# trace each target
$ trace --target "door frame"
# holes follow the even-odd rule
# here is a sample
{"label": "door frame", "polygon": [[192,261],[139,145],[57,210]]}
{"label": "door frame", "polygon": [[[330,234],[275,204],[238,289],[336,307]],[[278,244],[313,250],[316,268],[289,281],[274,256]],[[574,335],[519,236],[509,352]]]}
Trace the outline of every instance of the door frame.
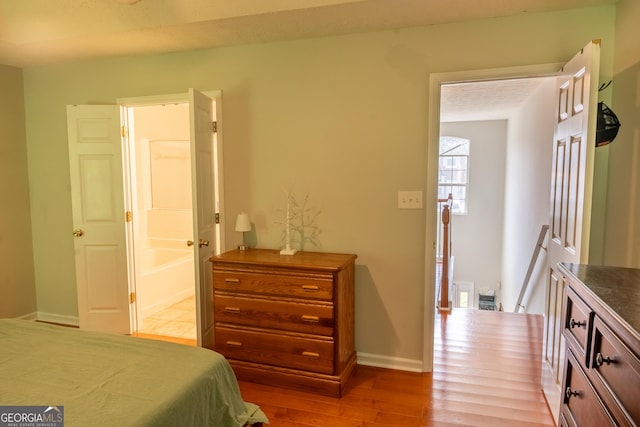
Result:
{"label": "door frame", "polygon": [[[215,188],[216,208],[219,220],[216,226],[216,239],[214,253],[219,254],[225,246],[224,215],[223,147],[222,128],[222,90],[217,90],[200,91],[215,102],[215,119],[217,123],[215,153],[215,172],[217,176]],[[183,93],[179,93],[122,98],[116,98],[116,105],[126,108],[176,103],[190,103],[189,90]],[[126,203],[131,203],[131,187],[129,181],[132,177],[129,176],[130,165],[125,157],[129,155],[129,149],[130,141],[127,140],[127,147],[123,147],[123,161],[127,161],[125,165],[124,178],[126,183],[127,193],[125,197]],[[130,327],[132,331],[137,318],[137,307],[133,303],[130,307]],[[127,228],[127,257],[133,257],[130,244],[132,240],[131,229]],[[128,276],[130,281],[136,277],[129,271]],[[197,299],[196,306],[201,303]],[[199,324],[201,319],[196,319]],[[130,205],[126,208],[130,211]],[[196,288],[196,300],[198,294]],[[129,287],[131,291],[131,281]],[[198,286],[197,282],[194,286]]]}
{"label": "door frame", "polygon": [[523,78],[550,77],[557,75],[563,63],[540,64],[489,69],[455,71],[429,74],[428,130],[427,153],[427,172],[425,214],[426,225],[425,248],[425,266],[423,339],[423,372],[433,372],[434,336],[434,319],[436,307],[434,282],[435,274],[435,252],[437,233],[437,208],[438,164],[440,121],[441,86],[448,84],[476,82],[491,80],[502,80]]}

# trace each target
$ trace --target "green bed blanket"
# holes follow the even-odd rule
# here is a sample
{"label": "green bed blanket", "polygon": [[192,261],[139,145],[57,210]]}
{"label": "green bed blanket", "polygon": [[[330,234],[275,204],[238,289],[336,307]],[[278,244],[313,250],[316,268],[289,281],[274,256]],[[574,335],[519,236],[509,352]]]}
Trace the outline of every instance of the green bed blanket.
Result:
{"label": "green bed blanket", "polygon": [[89,332],[81,330],[23,320],[1,319],[0,324],[0,405],[41,406],[64,406],[64,427],[185,426],[242,426],[248,423],[269,422],[258,407],[242,400],[234,373],[225,358],[214,351],[171,343],[111,334]]}

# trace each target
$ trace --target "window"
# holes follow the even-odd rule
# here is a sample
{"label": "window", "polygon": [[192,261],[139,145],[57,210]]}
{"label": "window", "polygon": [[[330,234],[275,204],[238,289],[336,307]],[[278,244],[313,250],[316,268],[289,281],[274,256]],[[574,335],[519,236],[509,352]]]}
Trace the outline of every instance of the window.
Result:
{"label": "window", "polygon": [[453,201],[451,208],[451,213],[456,214],[466,214],[468,209],[467,203],[468,193],[468,179],[470,140],[451,136],[441,136],[439,148],[439,162],[438,199],[445,199],[452,193]]}
{"label": "window", "polygon": [[454,282],[453,286],[454,292],[453,299],[454,307],[459,308],[475,308],[475,286],[473,282]]}

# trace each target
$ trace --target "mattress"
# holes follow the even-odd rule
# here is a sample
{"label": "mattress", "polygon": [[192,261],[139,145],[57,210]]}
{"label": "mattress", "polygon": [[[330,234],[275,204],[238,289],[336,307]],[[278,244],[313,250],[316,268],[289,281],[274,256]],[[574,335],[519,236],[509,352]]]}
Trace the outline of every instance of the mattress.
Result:
{"label": "mattress", "polygon": [[64,427],[137,426],[177,427],[184,426],[237,426],[268,421],[263,412],[255,405],[243,401],[234,373],[225,358],[214,351],[172,343],[112,334],[98,333],[23,320],[1,319],[0,324],[0,406],[53,406],[64,407]]}

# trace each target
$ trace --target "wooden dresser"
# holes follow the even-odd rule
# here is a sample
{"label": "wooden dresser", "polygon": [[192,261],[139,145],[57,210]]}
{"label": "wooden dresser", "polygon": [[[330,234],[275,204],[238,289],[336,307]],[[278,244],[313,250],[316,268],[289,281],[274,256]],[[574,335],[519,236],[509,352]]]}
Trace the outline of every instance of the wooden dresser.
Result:
{"label": "wooden dresser", "polygon": [[234,250],[211,258],[213,271],[215,338],[215,349],[228,359],[239,379],[340,397],[356,363],[354,328],[354,301],[355,255],[305,252],[299,252],[293,255],[280,255],[277,250],[250,249],[245,251]]}
{"label": "wooden dresser", "polygon": [[568,264],[560,264],[560,270],[565,275],[566,287],[562,318],[563,334],[566,340],[566,353],[562,386],[563,398],[559,421],[561,426],[640,426],[640,269]]}

